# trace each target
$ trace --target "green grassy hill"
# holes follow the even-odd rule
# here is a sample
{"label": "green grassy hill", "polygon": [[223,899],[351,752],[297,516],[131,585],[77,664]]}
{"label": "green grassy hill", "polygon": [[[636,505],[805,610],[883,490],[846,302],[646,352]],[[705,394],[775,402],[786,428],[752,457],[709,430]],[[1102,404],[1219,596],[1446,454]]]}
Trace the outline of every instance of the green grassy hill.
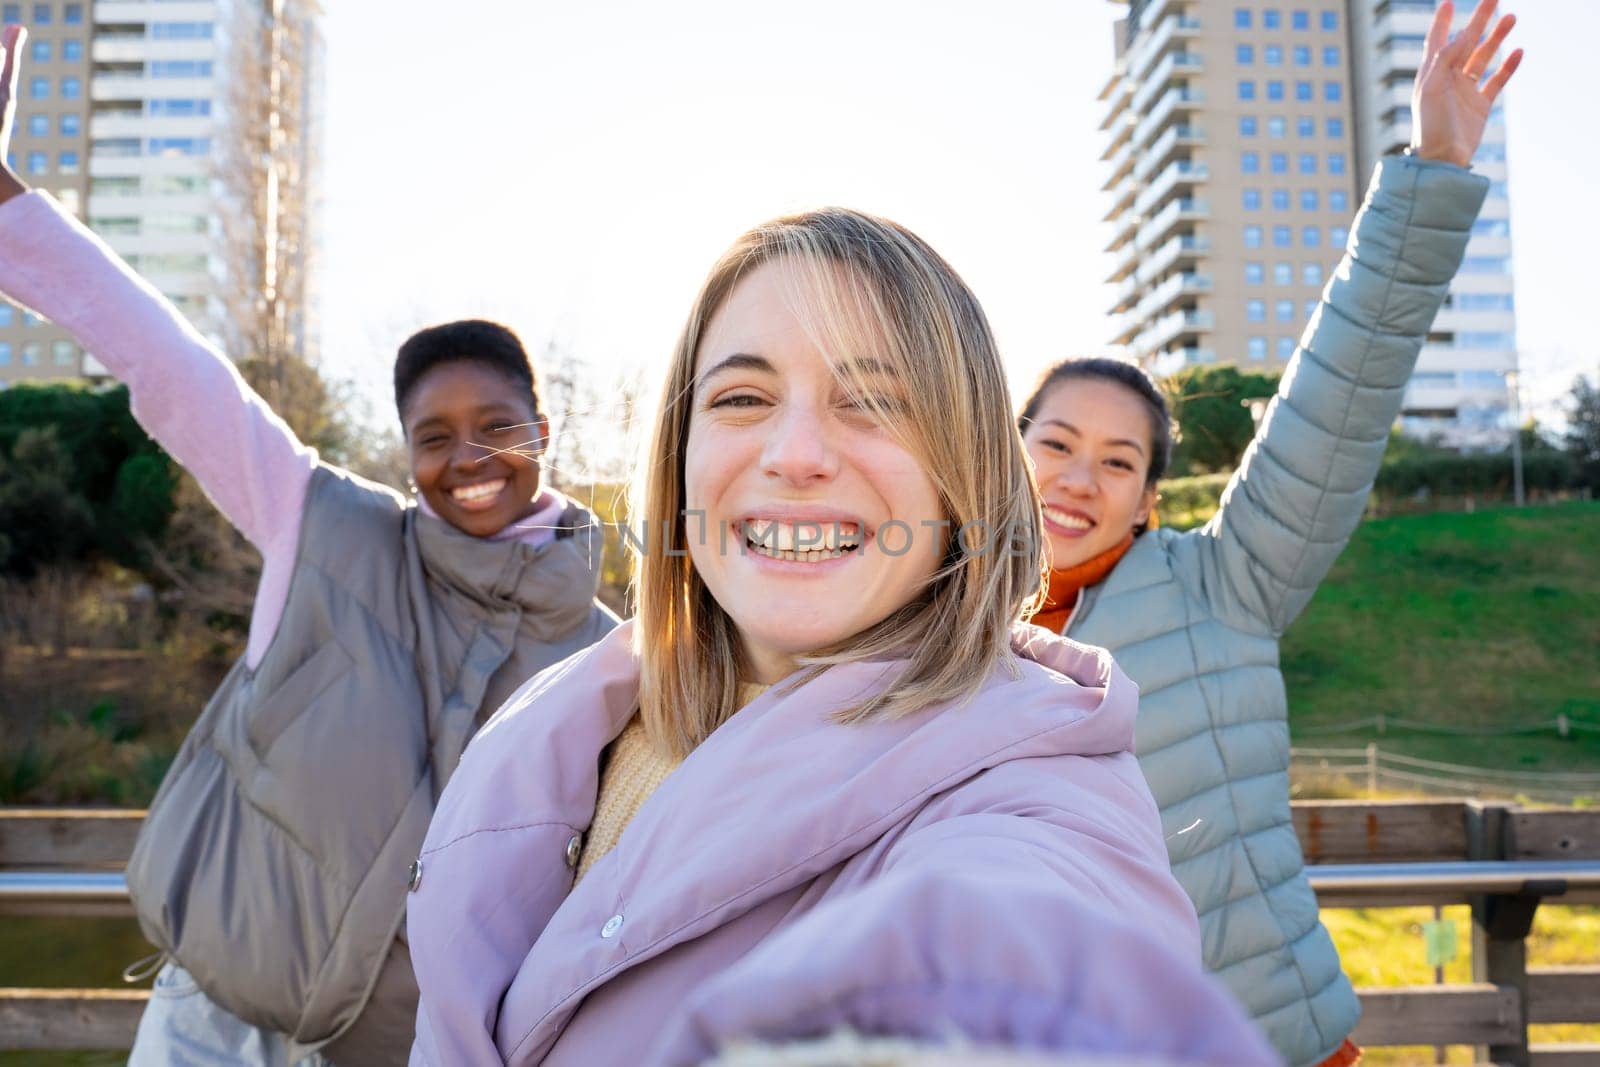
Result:
{"label": "green grassy hill", "polygon": [[1600,727],[1600,502],[1573,502],[1542,507],[1404,516],[1365,522],[1307,609],[1283,640],[1282,660],[1289,696],[1292,734],[1297,745],[1357,747],[1376,740],[1383,750],[1426,759],[1515,770],[1600,770],[1600,732],[1575,731],[1565,740],[1552,731],[1522,736],[1452,737],[1395,729],[1326,734],[1318,728],[1379,715],[1458,727],[1508,727],[1548,721],[1565,714],[1573,723]]}

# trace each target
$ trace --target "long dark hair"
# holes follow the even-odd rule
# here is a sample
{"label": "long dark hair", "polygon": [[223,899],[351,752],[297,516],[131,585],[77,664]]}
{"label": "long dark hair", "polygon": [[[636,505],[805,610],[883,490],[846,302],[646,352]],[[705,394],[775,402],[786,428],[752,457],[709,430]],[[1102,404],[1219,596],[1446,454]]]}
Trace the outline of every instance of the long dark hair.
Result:
{"label": "long dark hair", "polygon": [[1109,381],[1124,386],[1144,401],[1149,422],[1151,446],[1146,486],[1155,486],[1168,468],[1177,434],[1164,394],[1154,380],[1143,370],[1134,364],[1103,357],[1079,357],[1066,359],[1051,366],[1039,378],[1028,396],[1018,420],[1019,430],[1025,434],[1036,418],[1047,394],[1058,385],[1073,380]]}

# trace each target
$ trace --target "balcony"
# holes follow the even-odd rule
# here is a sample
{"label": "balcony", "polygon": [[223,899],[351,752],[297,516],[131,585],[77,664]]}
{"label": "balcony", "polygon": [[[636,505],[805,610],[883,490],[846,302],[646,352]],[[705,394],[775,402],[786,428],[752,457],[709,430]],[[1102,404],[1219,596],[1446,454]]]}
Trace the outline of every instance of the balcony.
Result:
{"label": "balcony", "polygon": [[1145,256],[1137,265],[1136,275],[1146,283],[1161,276],[1182,260],[1194,260],[1210,249],[1209,239],[1192,234],[1173,236],[1159,248]]}
{"label": "balcony", "polygon": [[196,98],[212,97],[218,87],[212,78],[149,79],[141,76],[107,75],[92,77],[90,84],[90,98],[95,101],[118,100],[143,100],[151,97]]}
{"label": "balcony", "polygon": [[1210,216],[1209,202],[1198,199],[1185,198],[1171,201],[1148,222],[1139,228],[1134,239],[1139,248],[1146,249],[1152,247],[1167,237],[1177,225],[1205,220]]}
{"label": "balcony", "polygon": [[1133,133],[1133,140],[1136,146],[1149,144],[1175,115],[1187,115],[1204,104],[1204,94],[1200,89],[1185,86],[1178,86],[1170,89],[1161,97],[1149,114],[1138,122]]}
{"label": "balcony", "polygon": [[1116,284],[1133,275],[1141,255],[1141,250],[1134,241],[1127,240],[1119,248],[1113,251],[1113,264],[1111,273],[1106,280],[1108,284]]}
{"label": "balcony", "polygon": [[1124,214],[1131,210],[1140,187],[1138,182],[1128,178],[1123,181],[1113,192],[1113,197],[1106,213],[1100,221],[1111,223],[1116,221]]}
{"label": "balcony", "polygon": [[1131,142],[1125,142],[1110,160],[1110,173],[1102,188],[1102,192],[1108,192],[1114,189],[1130,172],[1133,168],[1133,156]]}
{"label": "balcony", "polygon": [[101,114],[90,118],[90,138],[196,137],[201,138],[212,136],[217,128],[210,117],[148,117],[138,114],[127,115]]}
{"label": "balcony", "polygon": [[1109,96],[1108,110],[1100,125],[1099,129],[1103,131],[1109,130],[1117,119],[1127,111],[1131,98],[1131,84],[1125,80],[1116,87]]}
{"label": "balcony", "polygon": [[1184,51],[1168,53],[1156,66],[1149,76],[1140,82],[1130,98],[1135,112],[1145,112],[1151,100],[1175,77],[1180,77],[1201,71],[1201,57],[1197,54]]}
{"label": "balcony", "polygon": [[1138,180],[1144,181],[1169,159],[1170,154],[1181,148],[1192,148],[1203,144],[1206,136],[1195,126],[1187,123],[1168,128],[1147,151],[1140,153],[1134,164],[1133,173]]}
{"label": "balcony", "polygon": [[1179,186],[1187,186],[1207,181],[1209,177],[1208,166],[1189,160],[1179,160],[1170,165],[1139,193],[1135,201],[1135,209],[1143,214],[1169,198]]}
{"label": "balcony", "polygon": [[93,19],[98,26],[147,23],[157,21],[215,22],[218,16],[216,4],[209,0],[119,0],[98,0],[93,6]]}
{"label": "balcony", "polygon": [[1115,252],[1131,242],[1138,231],[1140,218],[1137,212],[1130,209],[1121,216],[1113,225],[1113,235],[1111,241],[1106,248],[1105,252]]}
{"label": "balcony", "polygon": [[1131,345],[1135,340],[1144,321],[1137,313],[1131,311],[1124,314],[1112,316],[1109,321],[1110,335],[1108,343],[1112,345],[1121,346]]}
{"label": "balcony", "polygon": [[1136,43],[1130,54],[1127,70],[1129,80],[1141,81],[1151,67],[1165,52],[1169,43],[1177,39],[1187,40],[1199,35],[1200,23],[1198,19],[1179,15],[1173,15],[1159,22],[1147,37]]}
{"label": "balcony", "polygon": [[1147,360],[1147,369],[1159,377],[1165,377],[1195,364],[1213,363],[1217,360],[1216,350],[1209,348],[1189,346],[1168,349],[1152,354]]}
{"label": "balcony", "polygon": [[1135,123],[1135,116],[1129,111],[1124,110],[1120,115],[1110,126],[1108,143],[1100,158],[1102,162],[1107,161],[1125,144],[1129,142]]}
{"label": "balcony", "polygon": [[1211,311],[1181,310],[1167,315],[1136,336],[1131,344],[1138,354],[1145,356],[1168,347],[1174,340],[1184,335],[1210,331],[1214,326],[1214,316]]}
{"label": "balcony", "polygon": [[1166,309],[1176,301],[1185,297],[1192,297],[1210,293],[1213,287],[1212,279],[1208,276],[1195,273],[1181,273],[1168,278],[1138,302],[1134,311],[1142,318],[1150,319]]}

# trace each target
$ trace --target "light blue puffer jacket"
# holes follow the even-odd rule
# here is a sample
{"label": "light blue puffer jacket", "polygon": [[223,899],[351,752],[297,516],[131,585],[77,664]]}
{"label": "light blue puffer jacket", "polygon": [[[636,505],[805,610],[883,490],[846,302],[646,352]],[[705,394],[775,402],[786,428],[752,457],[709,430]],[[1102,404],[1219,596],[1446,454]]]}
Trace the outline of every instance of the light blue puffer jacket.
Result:
{"label": "light blue puffer jacket", "polygon": [[1455,166],[1394,156],[1381,162],[1346,253],[1214,520],[1195,532],[1155,529],[1141,536],[1105,582],[1085,591],[1066,632],[1079,641],[1107,647],[1142,690],[1136,750],[1160,808],[1174,870],[1199,911],[1205,961],[1237,994],[1293,1067],[1317,1063],[1337,1050],[1356,1024],[1360,1007],[1318,913],[1291,821],[1288,782],[1290,736],[1277,639],[1304,607],[1357,526],[1417,355],[1462,257],[1489,182]]}

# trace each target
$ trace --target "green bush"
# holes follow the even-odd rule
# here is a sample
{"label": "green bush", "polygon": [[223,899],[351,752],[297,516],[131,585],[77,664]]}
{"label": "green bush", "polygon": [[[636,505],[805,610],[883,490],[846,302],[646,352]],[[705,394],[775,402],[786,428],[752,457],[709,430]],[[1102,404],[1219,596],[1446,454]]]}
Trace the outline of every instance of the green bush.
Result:
{"label": "green bush", "polygon": [[[1382,497],[1393,498],[1425,494],[1439,496],[1510,496],[1513,488],[1513,460],[1508,453],[1459,454],[1440,451],[1420,451],[1412,454],[1403,454],[1385,462],[1376,479],[1375,488]],[[1525,453],[1523,459],[1524,484],[1527,490],[1556,492],[1574,488],[1577,484],[1576,466],[1569,455],[1551,450],[1538,450]]]}
{"label": "green bush", "polygon": [[1160,484],[1157,511],[1162,524],[1179,529],[1186,529],[1201,525],[1213,515],[1219,506],[1220,497],[1231,477],[1229,472],[1163,480]]}

